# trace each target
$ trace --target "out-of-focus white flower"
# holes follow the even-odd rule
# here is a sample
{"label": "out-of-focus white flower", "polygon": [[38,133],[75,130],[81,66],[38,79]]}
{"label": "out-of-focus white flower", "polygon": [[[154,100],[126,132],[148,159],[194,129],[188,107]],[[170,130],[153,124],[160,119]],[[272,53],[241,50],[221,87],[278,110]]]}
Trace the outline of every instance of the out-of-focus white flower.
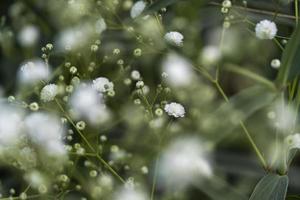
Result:
{"label": "out-of-focus white flower", "polygon": [[290,135],[287,137],[286,138],[286,142],[288,146],[289,149],[295,149],[293,148],[300,149],[300,133],[294,133],[296,134]]}
{"label": "out-of-focus white flower", "polygon": [[7,145],[11,145],[17,143],[19,138],[22,133],[22,127],[23,113],[22,111],[11,106],[3,103],[0,103],[0,111],[1,109],[0,116],[0,144],[5,146]]}
{"label": "out-of-focus white flower", "polygon": [[256,24],[255,30],[257,38],[262,39],[272,39],[276,36],[277,32],[277,27],[275,23],[271,21],[267,20],[263,20]]}
{"label": "out-of-focus white flower", "polygon": [[58,92],[58,88],[57,85],[53,84],[49,84],[45,86],[44,86],[42,90],[41,91],[40,97],[42,101],[47,102],[54,100],[54,99],[56,96]]}
{"label": "out-of-focus white flower", "polygon": [[65,152],[63,148],[62,138],[64,134],[64,127],[63,127],[61,122],[58,117],[55,116],[50,114],[41,112],[36,112],[38,113],[33,113],[29,115],[26,117],[24,122],[27,133],[32,141],[44,148],[49,155],[55,155],[59,156],[65,154]]}
{"label": "out-of-focus white flower", "polygon": [[104,93],[109,91],[113,91],[114,90],[114,86],[113,82],[110,82],[109,79],[108,79],[104,77],[100,77],[93,80],[93,87],[99,92]]}
{"label": "out-of-focus white flower", "polygon": [[177,46],[181,46],[183,45],[183,41],[184,37],[181,33],[174,31],[166,33],[164,37],[167,42],[171,44],[173,44]]}
{"label": "out-of-focus white flower", "polygon": [[18,39],[21,45],[25,47],[29,47],[35,45],[37,41],[39,38],[39,31],[37,27],[32,25],[28,25],[24,27],[20,30],[20,31],[18,35]]}
{"label": "out-of-focus white flower", "polygon": [[130,13],[131,17],[134,18],[138,17],[144,10],[146,6],[146,3],[143,1],[137,1],[132,7]]}
{"label": "out-of-focus white flower", "polygon": [[185,111],[184,107],[180,104],[173,102],[172,103],[166,104],[164,108],[165,112],[169,115],[177,118],[182,117],[184,117],[185,113]]}
{"label": "out-of-focus white flower", "polygon": [[140,80],[141,76],[139,71],[135,70],[134,69],[131,73],[131,78],[134,80]]}
{"label": "out-of-focus white flower", "polygon": [[18,76],[21,83],[29,84],[33,84],[38,82],[39,81],[46,80],[49,78],[50,74],[50,70],[46,63],[40,59],[36,59],[27,62],[21,65],[20,69],[18,73]]}
{"label": "out-of-focus white flower", "polygon": [[207,155],[206,148],[195,138],[181,138],[176,140],[168,146],[163,153],[159,169],[159,180],[167,186],[179,188],[183,187],[191,183],[196,180],[209,177],[212,175],[212,169],[209,162],[206,157]]}
{"label": "out-of-focus white flower", "polygon": [[192,70],[192,66],[189,61],[188,61],[183,57],[179,55],[174,53],[171,53],[167,55],[167,57],[163,60],[162,64],[163,70],[168,75],[166,78],[167,82],[171,85],[175,87],[185,87],[190,85],[194,78],[194,75]]}
{"label": "out-of-focus white flower", "polygon": [[276,116],[272,119],[271,120],[272,125],[273,125],[284,134],[287,133],[294,127],[296,116],[295,110],[289,105],[280,100],[276,102],[275,101],[274,110],[274,116]]}
{"label": "out-of-focus white flower", "polygon": [[107,26],[103,18],[101,18],[97,20],[95,24],[95,27],[96,33],[100,34],[107,29]]}
{"label": "out-of-focus white flower", "polygon": [[130,188],[125,188],[125,187],[120,190],[116,192],[113,199],[116,200],[146,200],[148,199],[145,193],[139,190],[134,189]]}
{"label": "out-of-focus white flower", "polygon": [[84,47],[92,42],[92,40],[98,38],[101,33],[107,28],[106,25],[105,21],[101,18],[95,22],[88,22],[81,24],[79,24],[76,26],[65,29],[61,32],[58,35],[55,41],[55,43],[59,50],[63,51],[67,50],[68,51],[77,50]]}
{"label": "out-of-focus white flower", "polygon": [[38,171],[35,170],[35,171],[28,172],[25,176],[26,181],[30,183],[30,184],[33,188],[38,189],[41,185],[45,185],[47,181],[46,180],[45,176]]}
{"label": "out-of-focus white flower", "polygon": [[278,59],[273,59],[271,62],[271,67],[275,69],[276,69],[280,68],[281,64],[280,60]]}
{"label": "out-of-focus white flower", "polygon": [[218,47],[217,46],[209,45],[204,47],[201,53],[201,63],[206,66],[210,66],[215,64],[219,61],[221,57],[221,53]]}
{"label": "out-of-focus white flower", "polygon": [[73,112],[73,117],[77,118],[81,118],[81,117],[85,118],[91,123],[96,124],[101,123],[107,120],[110,116],[110,114],[108,110],[105,106],[102,93],[98,92],[93,85],[88,83],[89,84],[80,84],[76,89],[72,95],[70,101],[70,106]]}

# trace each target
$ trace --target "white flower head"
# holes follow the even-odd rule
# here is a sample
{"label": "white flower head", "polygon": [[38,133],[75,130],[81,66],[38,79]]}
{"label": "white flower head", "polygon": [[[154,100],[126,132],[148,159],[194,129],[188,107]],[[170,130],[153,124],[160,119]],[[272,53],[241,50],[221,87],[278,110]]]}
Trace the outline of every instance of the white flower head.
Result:
{"label": "white flower head", "polygon": [[56,96],[58,92],[58,88],[57,85],[53,84],[49,84],[45,86],[44,86],[42,90],[41,91],[40,97],[42,101],[46,102],[50,102],[50,101],[54,100],[54,99]]}
{"label": "white flower head", "polygon": [[73,117],[78,118],[84,118],[88,120],[90,122],[94,124],[97,124],[105,121],[109,118],[110,114],[108,110],[105,106],[102,93],[99,93],[93,85],[89,83],[85,84],[86,83],[81,83],[76,89],[72,95],[69,103],[73,113]]}
{"label": "white flower head", "polygon": [[211,45],[209,45],[204,47],[201,53],[201,63],[207,66],[210,66],[215,64],[219,61],[221,57],[221,53],[219,47]]}
{"label": "white flower head", "polygon": [[300,149],[300,133],[295,133],[295,134],[287,136],[286,138],[286,142],[287,144],[289,149]]}
{"label": "white flower head", "polygon": [[131,73],[131,78],[134,80],[140,80],[141,78],[140,72],[136,70],[133,70]]}
{"label": "white flower head", "polygon": [[166,79],[169,84],[174,87],[184,87],[189,86],[194,78],[194,74],[193,72],[191,63],[188,60],[181,56],[175,53],[171,53],[167,55],[167,56],[163,61],[162,63],[163,71],[167,74]]}
{"label": "white flower head", "polygon": [[170,188],[176,187],[176,189],[183,187],[191,183],[196,180],[203,178],[209,178],[212,174],[212,169],[207,157],[208,152],[207,147],[203,142],[199,142],[198,138],[179,138],[171,143],[163,152],[161,162],[159,166],[159,179],[164,185],[172,187]]}
{"label": "white flower head", "polygon": [[22,128],[23,112],[20,110],[16,108],[6,104],[2,103],[0,103],[0,111],[1,109],[0,116],[0,144],[3,145],[10,145],[14,144],[18,142],[18,139],[22,132]]}
{"label": "white flower head", "polygon": [[172,116],[176,118],[183,117],[184,117],[185,113],[185,109],[184,108],[181,104],[173,102],[172,103],[166,104],[164,108],[165,112],[170,116]]}
{"label": "white flower head", "polygon": [[37,27],[33,25],[28,25],[24,27],[20,30],[20,31],[18,35],[18,39],[21,45],[25,47],[29,47],[35,45],[37,41],[39,38],[39,31]]}
{"label": "white flower head", "polygon": [[37,59],[26,62],[25,64],[21,65],[18,75],[19,79],[21,83],[29,84],[33,84],[43,80],[48,80],[50,75],[50,70],[46,63],[40,59]]}
{"label": "white flower head", "polygon": [[278,59],[273,59],[271,62],[271,67],[275,69],[276,69],[280,68],[281,64],[280,60]]}
{"label": "white flower head", "polygon": [[135,18],[139,16],[144,10],[146,7],[146,3],[144,1],[140,0],[141,1],[137,1],[132,7],[130,13],[131,18]]}
{"label": "white flower head", "polygon": [[100,77],[94,80],[93,81],[93,87],[99,92],[104,93],[109,91],[113,91],[114,90],[114,86],[113,82],[110,82],[109,79],[108,79],[104,77]]}
{"label": "white flower head", "polygon": [[263,20],[258,23],[257,23],[255,28],[256,36],[260,39],[272,39],[276,36],[277,32],[277,27],[275,23],[271,21],[267,20]]}
{"label": "white flower head", "polygon": [[116,200],[146,200],[148,199],[145,193],[139,190],[131,188],[125,187],[120,190],[116,192],[113,199]]}
{"label": "white flower head", "polygon": [[164,37],[167,42],[171,44],[173,44],[177,46],[181,46],[183,45],[183,41],[184,37],[181,33],[174,31],[166,33]]}
{"label": "white flower head", "polygon": [[35,112],[37,113],[32,113],[26,117],[24,122],[26,130],[28,135],[31,140],[42,148],[43,148],[45,152],[49,155],[54,156],[62,156],[66,154],[62,140],[63,137],[65,132],[64,133],[64,128],[60,120],[57,116],[50,114],[42,112]]}

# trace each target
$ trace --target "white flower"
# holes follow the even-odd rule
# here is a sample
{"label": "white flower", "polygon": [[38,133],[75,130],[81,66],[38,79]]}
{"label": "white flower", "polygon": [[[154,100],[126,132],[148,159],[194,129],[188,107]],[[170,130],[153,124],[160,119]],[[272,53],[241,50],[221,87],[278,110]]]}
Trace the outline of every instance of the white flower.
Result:
{"label": "white flower", "polygon": [[289,149],[292,149],[297,148],[295,149],[300,149],[300,133],[296,133],[287,137],[286,138],[286,142],[287,144]]}
{"label": "white flower", "polygon": [[93,87],[99,92],[104,93],[109,91],[113,91],[114,87],[114,84],[107,79],[108,78],[102,77],[100,77],[94,80],[93,81]]}
{"label": "white flower", "polygon": [[281,63],[279,59],[273,59],[271,62],[271,67],[275,69],[278,69],[281,65]]}
{"label": "white flower", "polygon": [[174,32],[170,32],[166,33],[164,37],[166,41],[177,46],[182,46],[183,44],[183,40],[184,38],[182,34],[178,32],[172,31]]}
{"label": "white flower", "polygon": [[274,22],[267,20],[263,20],[258,23],[257,23],[255,28],[256,36],[260,39],[272,39],[276,36],[277,30],[276,24]]}
{"label": "white flower", "polygon": [[89,84],[80,84],[76,89],[72,95],[70,101],[70,106],[72,110],[73,117],[77,118],[81,118],[81,117],[85,118],[90,122],[94,124],[96,124],[101,123],[105,121],[109,118],[110,114],[103,101],[103,95],[97,91],[93,85]]}
{"label": "white flower", "polygon": [[40,97],[42,101],[47,102],[54,100],[54,99],[56,96],[58,92],[58,88],[57,85],[53,84],[49,84],[45,86],[44,86],[42,90],[41,91]]}
{"label": "white flower", "polygon": [[100,34],[107,29],[107,26],[103,18],[101,18],[97,20],[95,24],[95,27],[96,33]]}
{"label": "white flower", "polygon": [[116,192],[116,194],[115,194],[113,199],[116,200],[146,200],[148,199],[144,193],[144,192],[134,189],[130,188],[129,188],[122,188],[122,189]]}
{"label": "white flower", "polygon": [[23,113],[19,110],[14,107],[7,105],[3,103],[0,103],[0,111],[1,109],[0,116],[0,144],[3,145],[9,145],[14,144],[18,142],[18,139],[22,132],[22,127]]}
{"label": "white flower", "polygon": [[169,104],[166,104],[164,108],[164,109],[166,113],[170,116],[177,117],[175,118],[184,117],[185,113],[185,111],[184,107],[180,104],[173,102]]}
{"label": "white flower", "polygon": [[131,78],[134,80],[139,80],[141,77],[140,72],[136,70],[133,70],[131,73]]}
{"label": "white flower", "polygon": [[39,31],[37,27],[32,25],[28,25],[24,27],[23,27],[19,33],[18,35],[18,39],[21,45],[27,47],[33,46],[37,41],[39,38]]}
{"label": "white flower", "polygon": [[143,1],[137,1],[132,7],[130,13],[131,17],[134,18],[138,17],[144,10],[146,6],[146,3]]}
{"label": "white flower", "polygon": [[60,141],[62,138],[64,134],[64,129],[59,118],[53,115],[47,113],[41,112],[35,112],[37,113],[32,113],[26,117],[24,122],[26,127],[27,133],[32,140],[36,143],[40,145],[47,145],[50,143],[48,142],[56,141]]}
{"label": "white flower", "polygon": [[183,187],[193,182],[202,178],[210,177],[212,174],[212,169],[209,162],[207,158],[207,146],[204,145],[204,143],[199,142],[198,138],[179,138],[170,144],[163,152],[161,160],[159,167],[159,180],[166,185],[176,189]]}
{"label": "white flower", "polygon": [[18,75],[21,83],[29,84],[33,84],[39,81],[46,80],[48,79],[50,75],[50,71],[48,66],[47,66],[45,62],[40,59],[36,59],[25,63],[26,64],[21,65]]}
{"label": "white flower", "polygon": [[174,53],[171,53],[167,55],[167,57],[163,60],[162,64],[163,70],[168,75],[166,78],[167,82],[171,85],[175,87],[184,87],[189,86],[194,78],[194,74],[193,72],[191,63],[183,57],[179,55]]}
{"label": "white flower", "polygon": [[210,66],[215,64],[219,61],[221,57],[221,53],[219,48],[216,46],[211,45],[204,47],[201,53],[201,63],[207,66]]}

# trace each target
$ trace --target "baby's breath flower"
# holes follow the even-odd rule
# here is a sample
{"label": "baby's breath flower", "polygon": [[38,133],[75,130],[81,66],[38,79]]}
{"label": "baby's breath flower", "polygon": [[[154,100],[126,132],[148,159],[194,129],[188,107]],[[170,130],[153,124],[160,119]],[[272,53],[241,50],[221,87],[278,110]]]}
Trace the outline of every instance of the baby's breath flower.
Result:
{"label": "baby's breath flower", "polygon": [[57,85],[53,84],[49,84],[45,86],[44,86],[42,90],[41,91],[40,97],[42,101],[47,102],[54,100],[54,99],[56,96],[58,92],[58,88]]}
{"label": "baby's breath flower", "polygon": [[177,46],[182,46],[183,44],[183,40],[184,38],[182,34],[178,32],[174,31],[166,33],[164,37],[167,42],[171,44],[173,44]]}
{"label": "baby's breath flower", "polygon": [[271,62],[271,67],[277,69],[281,66],[281,63],[279,59],[273,59]]}
{"label": "baby's breath flower", "polygon": [[185,113],[185,111],[184,107],[180,104],[173,102],[172,103],[166,104],[164,108],[165,112],[170,116],[172,116],[176,118],[183,117],[184,117]]}
{"label": "baby's breath flower", "polygon": [[255,28],[256,36],[260,39],[273,39],[276,35],[277,31],[277,27],[275,23],[271,21],[267,20],[263,20],[258,23],[257,23]]}
{"label": "baby's breath flower", "polygon": [[28,62],[27,62],[20,67],[19,73],[18,75],[21,83],[32,84],[36,83],[42,80],[46,80],[48,79],[50,75],[50,71],[48,66],[47,66],[45,62],[39,59],[35,59]]}
{"label": "baby's breath flower", "polygon": [[109,79],[108,79],[104,77],[100,77],[94,80],[93,81],[93,87],[99,92],[104,93],[109,91],[113,91],[114,90],[114,86],[113,82],[110,82]]}
{"label": "baby's breath flower", "polygon": [[131,78],[134,80],[139,80],[141,77],[140,73],[138,72],[140,71],[134,70],[131,72]]}
{"label": "baby's breath flower", "polygon": [[38,103],[34,102],[33,102],[29,105],[29,109],[33,111],[35,111],[39,110],[39,106]]}
{"label": "baby's breath flower", "polygon": [[142,81],[138,81],[136,84],[137,89],[138,88],[140,88],[144,87],[144,82]]}
{"label": "baby's breath flower", "polygon": [[28,25],[21,29],[21,30],[18,35],[18,39],[21,45],[25,47],[29,47],[34,45],[38,41],[40,33],[37,27],[33,25]]}
{"label": "baby's breath flower", "polygon": [[146,6],[146,3],[144,1],[140,0],[141,1],[137,1],[132,7],[130,13],[131,18],[135,18],[139,16],[144,10]]}
{"label": "baby's breath flower", "polygon": [[80,121],[76,123],[76,127],[80,130],[84,130],[86,126],[86,125],[84,121]]}

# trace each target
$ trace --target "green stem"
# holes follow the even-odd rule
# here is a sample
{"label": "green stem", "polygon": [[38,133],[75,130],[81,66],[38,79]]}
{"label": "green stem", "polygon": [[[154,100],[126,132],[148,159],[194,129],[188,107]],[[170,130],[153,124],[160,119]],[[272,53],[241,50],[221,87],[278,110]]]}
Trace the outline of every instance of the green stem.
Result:
{"label": "green stem", "polygon": [[[245,134],[251,145],[260,161],[262,165],[266,170],[267,168],[267,164],[262,154],[258,148],[249,132],[246,127],[244,123],[240,120],[239,123],[243,130],[243,131]],[[214,83],[216,87],[226,102],[229,103],[229,99],[220,85],[218,81],[214,81]]]}
{"label": "green stem", "polygon": [[295,13],[296,23],[296,27],[298,25],[299,17],[298,19],[299,14],[298,1],[299,0],[294,0],[294,5],[295,3],[294,7],[295,5]]}
{"label": "green stem", "polygon": [[81,131],[77,128],[75,123],[74,122],[64,109],[57,99],[55,99],[55,101],[58,106],[62,112],[71,124],[76,130],[80,136],[91,150],[96,153],[95,154],[95,155],[102,164],[116,177],[123,183],[125,184],[126,182],[109,164],[101,157],[95,149],[90,143]]}

